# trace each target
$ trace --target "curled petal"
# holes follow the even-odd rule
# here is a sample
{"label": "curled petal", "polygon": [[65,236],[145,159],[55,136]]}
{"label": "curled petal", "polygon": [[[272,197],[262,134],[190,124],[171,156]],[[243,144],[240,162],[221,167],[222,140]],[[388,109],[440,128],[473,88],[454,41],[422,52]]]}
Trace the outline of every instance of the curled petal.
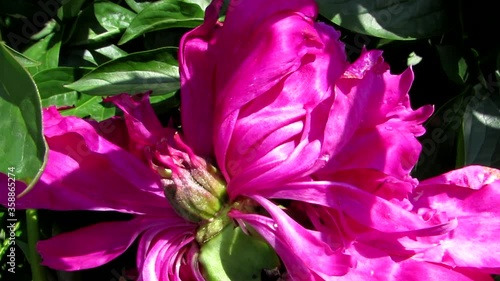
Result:
{"label": "curled petal", "polygon": [[357,280],[392,281],[401,281],[399,280],[412,281],[426,280],[433,281],[447,280],[472,281],[493,281],[492,277],[487,274],[465,269],[456,268],[456,269],[441,265],[409,259],[399,261],[395,261],[380,250],[364,244],[356,243],[348,251],[357,259],[357,267],[346,275],[339,277],[336,280],[346,281]]}
{"label": "curled petal", "polygon": [[432,178],[428,179],[421,182],[421,186],[436,185],[448,184],[473,189],[481,189],[483,186],[497,182],[500,180],[500,171],[489,167],[480,166],[476,165],[472,165],[461,169],[454,170]]}
{"label": "curled petal", "polygon": [[457,220],[453,219],[430,227],[404,232],[383,232],[366,226],[361,224],[352,218],[345,216],[343,212],[320,206],[304,205],[308,216],[316,229],[322,234],[330,237],[329,240],[335,248],[342,247],[348,247],[354,241],[365,244],[383,251],[385,254],[396,257],[398,259],[410,257],[432,248],[436,245],[432,240],[427,238],[446,234],[457,227]]}
{"label": "curled petal", "polygon": [[198,155],[208,157],[213,155],[213,137],[215,93],[215,86],[213,76],[207,74],[214,72],[217,61],[209,54],[209,46],[211,43],[213,34],[219,26],[217,22],[220,10],[222,5],[222,1],[213,1],[206,9],[204,23],[183,36],[180,43],[180,51],[179,60],[181,85],[182,93],[180,110],[183,130],[186,140]]}
{"label": "curled petal", "polygon": [[114,116],[110,118],[99,122],[91,120],[87,120],[95,129],[97,133],[105,139],[114,144],[122,148],[123,149],[128,150],[129,148],[130,140],[126,125],[124,119],[118,116]]}
{"label": "curled petal", "polygon": [[[216,150],[219,163],[233,182],[229,187],[231,196],[235,197],[246,189],[267,188],[278,182],[303,176],[325,164],[328,156],[335,145],[342,141],[342,131],[346,129],[339,120],[346,116],[347,108],[342,108],[341,97],[335,97],[330,86],[343,70],[346,63],[338,38],[339,34],[332,28],[313,23],[297,14],[293,14],[286,18],[279,18],[262,27],[263,32],[277,33],[271,37],[284,42],[268,43],[264,49],[256,49],[258,60],[248,67],[260,68],[259,75],[264,70],[274,73],[285,65],[290,65],[290,69],[265,84],[266,89],[239,89],[259,85],[254,80],[246,84],[240,79],[229,85],[228,93],[248,93],[232,97],[229,104],[226,99],[221,99],[221,108],[235,108],[226,116],[216,119],[216,125],[222,129],[216,133]],[[332,130],[338,131],[336,135],[326,135]],[[308,45],[307,40],[316,42]],[[282,48],[287,48],[285,54]],[[286,43],[286,47],[280,46]]]}
{"label": "curled petal", "polygon": [[[162,228],[157,228],[145,233],[141,239],[137,258],[139,265],[142,265],[141,276],[140,280],[149,281],[172,280],[181,281],[181,268],[183,264],[188,262],[184,256],[189,249],[188,245],[194,240],[194,235],[195,225],[183,223],[178,225],[172,224],[164,224]],[[193,270],[189,264],[187,268]]]}
{"label": "curled petal", "polygon": [[[34,208],[58,210],[114,210],[130,213],[167,213],[172,211],[165,201],[159,178],[145,164],[128,152],[108,141],[99,135],[91,124],[81,119],[74,117],[62,117],[54,108],[44,109],[44,126],[46,138],[49,148],[47,165],[39,181],[33,189],[24,196],[16,201],[17,208]],[[19,182],[16,190],[19,194],[27,186]],[[0,203],[5,205],[7,198],[1,197]],[[6,176],[1,174],[0,179],[7,181]]]}
{"label": "curled petal", "polygon": [[335,182],[342,182],[357,187],[377,196],[390,201],[395,204],[399,203],[402,207],[406,208],[405,204],[407,200],[405,200],[417,185],[418,181],[416,179],[408,180],[401,180],[393,176],[385,174],[376,169],[368,169],[363,168],[359,169],[347,169],[333,172],[328,175],[328,180]]}
{"label": "curled petal", "polygon": [[152,220],[136,219],[128,221],[105,222],[78,229],[79,230],[60,234],[47,240],[43,240],[37,243],[37,248],[43,259],[42,264],[58,270],[72,271],[96,267],[106,263],[112,260],[124,252],[134,241],[140,233],[152,226],[165,223],[163,219]]}
{"label": "curled petal", "polygon": [[424,134],[423,122],[432,114],[433,110],[432,106],[425,106],[414,111],[410,106],[408,93],[413,79],[413,70],[408,69],[399,75],[394,75],[389,72],[388,67],[383,60],[381,51],[365,51],[360,57],[344,74],[336,83],[336,92],[345,94],[352,104],[349,119],[349,126],[354,127],[356,132],[350,136],[349,144],[339,148],[334,153],[330,162],[318,175],[322,179],[328,179],[328,175],[338,170],[362,168],[376,169],[386,174],[405,180],[412,180],[408,175],[418,159],[421,146],[415,137]]}
{"label": "curled petal", "polygon": [[[260,203],[272,216],[273,220],[258,216],[252,215],[247,215],[236,212],[231,213],[232,218],[242,219],[249,223],[274,247],[278,254],[283,259],[288,270],[294,280],[315,280],[315,276],[324,278],[328,276],[337,276],[346,274],[353,265],[350,257],[340,252],[332,250],[326,242],[320,240],[319,237],[313,234],[294,221],[289,217],[279,208],[269,201],[259,196],[254,196],[253,199]],[[308,279],[302,278],[303,274],[309,275]],[[301,244],[296,242],[301,240]]]}
{"label": "curled petal", "polygon": [[182,280],[188,280],[205,281],[205,279],[201,272],[198,260],[199,247],[197,246],[199,245],[191,244],[191,246],[187,253],[187,263],[186,263],[189,268],[184,270],[185,271],[181,272],[181,276],[187,275],[190,277],[188,278],[182,278]]}
{"label": "curled petal", "polygon": [[364,225],[385,232],[402,232],[413,231],[431,226],[433,224],[428,224],[417,215],[399,206],[379,197],[362,190],[354,186],[348,185],[343,183],[319,181],[317,182],[299,182],[293,183],[267,190],[261,191],[259,195],[267,198],[286,199],[301,201],[333,208],[342,212]]}
{"label": "curled petal", "polygon": [[500,274],[500,258],[496,253],[500,252],[500,243],[497,234],[500,230],[500,205],[498,204],[500,196],[500,171],[486,167],[474,166],[469,166],[422,182],[415,190],[411,199],[416,211],[432,219],[439,213],[444,213],[449,217],[455,217],[458,222],[457,228],[443,236],[439,237],[438,245],[424,254],[421,258],[428,261],[440,262],[454,266],[478,268],[485,272]]}
{"label": "curled petal", "polygon": [[130,150],[134,151],[149,145],[153,145],[159,142],[169,129],[168,128],[164,128],[158,119],[149,101],[149,93],[146,93],[133,96],[126,94],[121,94],[107,98],[106,101],[112,102],[124,112],[124,117],[128,133],[129,143],[134,147],[130,147]]}

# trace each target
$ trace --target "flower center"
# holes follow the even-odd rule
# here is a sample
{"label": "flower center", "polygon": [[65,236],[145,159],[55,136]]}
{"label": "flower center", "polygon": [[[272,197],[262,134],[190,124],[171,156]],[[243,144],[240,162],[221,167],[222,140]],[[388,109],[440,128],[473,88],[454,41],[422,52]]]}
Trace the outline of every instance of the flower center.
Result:
{"label": "flower center", "polygon": [[231,221],[227,214],[230,209],[226,188],[226,183],[220,172],[212,165],[197,155],[186,145],[182,141],[179,135],[175,134],[171,139],[164,139],[157,146],[149,158],[153,168],[160,175],[165,195],[170,204],[179,215],[189,221],[200,224],[195,239],[201,244],[203,244],[218,234]]}

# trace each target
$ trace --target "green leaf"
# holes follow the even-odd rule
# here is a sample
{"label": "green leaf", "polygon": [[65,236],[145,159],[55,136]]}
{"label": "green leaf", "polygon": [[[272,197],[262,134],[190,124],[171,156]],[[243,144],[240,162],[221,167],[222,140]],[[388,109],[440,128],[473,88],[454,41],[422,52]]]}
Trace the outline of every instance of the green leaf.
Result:
{"label": "green leaf", "polygon": [[193,28],[199,25],[203,22],[204,14],[204,10],[197,4],[179,0],[166,0],[147,5],[134,19],[128,27],[120,40],[118,44],[123,44],[148,32],[170,28],[178,27]]}
{"label": "green leaf", "polygon": [[167,114],[173,110],[177,111],[180,104],[180,99],[177,91],[174,92],[169,93],[162,95],[158,95],[150,96],[150,102],[154,110],[157,115]]}
{"label": "green leaf", "polygon": [[229,225],[219,234],[201,247],[200,252],[199,260],[205,271],[205,276],[208,281],[229,281],[233,280],[244,281],[251,281],[260,280],[261,272],[264,269],[273,269],[279,266],[279,260],[273,249],[265,242],[259,238],[246,235],[240,228]]}
{"label": "green leaf", "polygon": [[45,24],[44,28],[42,29],[38,32],[34,34],[29,38],[32,40],[37,41],[52,33],[56,31],[56,29],[58,26],[57,21],[53,19],[52,19],[46,23]]}
{"label": "green leaf", "polygon": [[478,85],[475,89],[476,92],[467,105],[463,119],[462,133],[463,133],[462,149],[464,153],[464,163],[458,163],[465,165],[478,164],[498,168],[500,168],[500,92],[490,92]]}
{"label": "green leaf", "polygon": [[[21,66],[4,46],[0,44],[0,94],[0,111],[3,117],[0,123],[0,131],[4,133],[0,141],[0,172],[7,174],[10,172],[14,174],[16,179],[24,182],[29,185],[27,191],[33,186],[40,176],[45,165],[47,148],[42,131],[42,118],[40,97],[34,82],[26,70]],[[15,171],[9,169],[14,167]]]}
{"label": "green leaf", "polygon": [[77,16],[80,12],[85,0],[66,0],[68,1],[63,1],[62,5],[59,9],[57,14],[59,19],[63,20],[64,21],[72,18]]}
{"label": "green leaf", "polygon": [[158,104],[162,104],[162,107],[164,104],[168,104],[171,106],[165,106],[168,108],[172,108],[178,106],[178,101],[175,99],[174,99],[176,92],[170,92],[172,93],[167,93],[167,94],[150,96],[150,103],[153,105]]}
{"label": "green leaf", "polygon": [[78,17],[74,27],[75,29],[70,39],[69,43],[72,45],[83,45],[99,43],[119,35],[125,30],[136,15],[135,13],[117,4],[110,2],[96,2],[84,9],[82,13]]}
{"label": "green leaf", "polygon": [[127,93],[134,94],[152,90],[154,94],[161,94],[171,92],[180,88],[179,81],[178,64],[175,58],[177,48],[165,47],[156,50],[134,53],[117,59],[104,64],[98,67],[77,81],[67,86],[69,88],[90,95],[108,96],[123,93]]}
{"label": "green leaf", "polygon": [[140,1],[134,0],[125,0],[125,1],[127,4],[134,12],[139,13],[145,8],[150,5],[156,2],[163,1],[161,0],[150,0],[144,1],[138,0]]}
{"label": "green leaf", "polygon": [[[154,3],[160,2],[165,0],[125,0],[125,1],[130,8],[137,13],[139,13],[144,9]],[[211,1],[209,0],[186,0],[186,2],[197,4],[204,11]]]}
{"label": "green leaf", "polygon": [[85,46],[79,47],[72,47],[66,45],[63,49],[63,53],[60,58],[59,66],[70,67],[89,67],[93,68],[98,65],[94,62],[89,62],[86,57],[88,52],[88,57],[92,57],[91,53],[88,50]]}
{"label": "green leaf", "polygon": [[104,63],[117,58],[122,57],[127,55],[127,53],[115,45],[111,44],[111,45],[106,46],[95,49],[87,49],[83,51],[83,59],[97,66]]}
{"label": "green leaf", "polygon": [[29,72],[32,74],[36,74],[36,73],[45,69],[54,68],[58,66],[59,61],[59,57],[61,45],[61,33],[53,33],[48,35],[33,45],[23,52],[23,54],[33,60],[41,62],[40,66],[29,68]]}
{"label": "green leaf", "polygon": [[102,97],[98,96],[92,96],[83,94],[80,98],[76,104],[74,108],[60,111],[63,116],[76,116],[82,118],[90,117],[95,120],[100,121],[110,118],[116,114],[116,107],[112,105],[107,104],[103,102]]}
{"label": "green leaf", "polygon": [[63,86],[74,82],[90,71],[90,69],[66,67],[60,67],[44,70],[33,76],[33,78],[37,85],[42,101],[42,106],[45,107],[52,105],[59,106],[70,106],[75,105],[78,99],[78,93]]}
{"label": "green leaf", "polygon": [[395,40],[408,40],[422,38],[426,38],[444,33],[447,29],[447,2],[442,0],[403,0],[399,1],[387,0],[353,0],[349,1],[341,0],[316,0],[319,6],[320,14],[332,20],[333,23],[352,31],[377,37]]}
{"label": "green leaf", "polygon": [[437,45],[436,48],[438,52],[441,65],[448,78],[459,85],[463,85],[466,80],[468,76],[468,66],[465,60],[464,55],[461,48],[454,45]]}
{"label": "green leaf", "polygon": [[75,91],[70,91],[70,92],[54,95],[42,100],[42,105],[45,109],[45,107],[54,106],[61,107],[68,106],[72,106],[76,104],[79,98],[79,94]]}
{"label": "green leaf", "polygon": [[106,57],[109,59],[116,59],[127,55],[129,54],[115,45],[112,44],[110,45],[93,50],[93,51]]}
{"label": "green leaf", "polygon": [[8,45],[4,45],[4,46],[11,54],[22,66],[26,68],[31,67],[39,66],[42,63],[33,60],[26,56],[9,47]]}
{"label": "green leaf", "polygon": [[410,66],[416,65],[421,62],[422,58],[423,57],[418,56],[415,52],[413,52],[409,54],[407,61],[407,65]]}
{"label": "green leaf", "polygon": [[204,12],[208,6],[209,6],[212,1],[210,0],[184,0],[187,2],[192,3],[198,5]]}
{"label": "green leaf", "polygon": [[167,46],[178,46],[179,43],[182,37],[186,32],[186,30],[182,28],[177,29],[170,29],[155,31],[144,34],[143,38],[141,38],[141,42],[142,42],[146,50],[152,50],[160,48]]}

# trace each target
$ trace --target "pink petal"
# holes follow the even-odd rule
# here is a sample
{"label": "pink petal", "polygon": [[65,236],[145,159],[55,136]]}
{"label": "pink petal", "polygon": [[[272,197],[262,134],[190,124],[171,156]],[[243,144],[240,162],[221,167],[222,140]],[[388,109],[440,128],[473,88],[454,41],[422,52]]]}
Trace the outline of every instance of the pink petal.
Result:
{"label": "pink petal", "polygon": [[180,276],[180,272],[183,256],[187,250],[186,246],[190,244],[194,239],[195,225],[184,223],[183,224],[164,226],[162,230],[156,229],[146,233],[141,239],[137,259],[142,268],[140,280],[149,281],[172,280],[181,280]]}
{"label": "pink petal", "polygon": [[[222,89],[218,97],[216,106],[220,111],[215,120],[218,130],[215,135],[216,153],[219,165],[226,171],[230,177],[236,176],[238,171],[244,170],[262,168],[250,166],[252,161],[238,163],[238,170],[232,172],[228,163],[239,161],[247,156],[257,159],[272,154],[277,161],[297,163],[292,159],[283,159],[283,155],[309,156],[300,167],[290,170],[291,165],[286,163],[277,171],[271,174],[282,176],[285,170],[289,177],[299,176],[306,171],[312,169],[321,156],[328,154],[321,146],[334,98],[329,85],[340,75],[345,62],[337,63],[327,51],[339,49],[338,36],[333,29],[329,30],[332,34],[326,42],[311,20],[298,14],[291,14],[284,18],[280,15],[273,16],[254,32],[259,35],[255,39],[255,45],[246,63],[236,70],[235,79],[227,82]],[[286,125],[296,123],[301,130],[283,131],[276,132],[279,128],[276,123]],[[285,151],[274,151],[273,148],[281,146],[286,142],[304,143],[296,148],[292,146]],[[279,109],[284,109],[292,115],[275,115]],[[242,139],[246,132],[252,135],[252,139]],[[254,126],[255,122],[259,122],[259,126]],[[244,183],[249,187],[252,183]]]}
{"label": "pink petal", "polygon": [[93,126],[97,133],[105,139],[114,144],[126,150],[128,150],[130,140],[126,125],[124,119],[118,116],[114,116],[110,118],[99,122],[91,120],[86,120]]}
{"label": "pink petal", "polygon": [[293,280],[299,280],[310,281],[323,280],[315,272],[311,271],[298,254],[293,252],[283,239],[277,235],[272,219],[254,214],[245,214],[235,210],[231,210],[230,216],[235,219],[243,220],[250,225],[272,246],[283,262],[292,281]]}
{"label": "pink petal", "polygon": [[[23,197],[15,201],[18,208],[34,208],[58,210],[114,210],[130,213],[146,213],[159,214],[172,212],[163,194],[158,177],[141,161],[126,151],[98,135],[92,125],[81,119],[74,117],[62,117],[53,107],[44,111],[44,126],[47,142],[49,146],[48,161],[41,178],[34,188]],[[18,194],[25,189],[26,184],[18,183],[16,190]],[[1,196],[0,203],[5,205],[7,198]],[[2,174],[0,180],[7,182],[7,177]]]}
{"label": "pink petal", "polygon": [[352,104],[349,121],[349,125],[357,130],[350,138],[348,145],[338,148],[325,169],[317,174],[321,179],[327,179],[330,173],[344,169],[352,169],[361,168],[375,169],[403,180],[411,180],[408,175],[418,159],[421,146],[415,137],[423,134],[424,130],[421,124],[432,114],[433,109],[429,106],[423,107],[414,111],[410,108],[408,92],[413,80],[413,74],[410,68],[399,75],[392,75],[383,61],[381,51],[366,51],[344,74],[343,78],[336,82],[336,91],[345,95],[349,98]]}
{"label": "pink petal", "polygon": [[184,266],[181,270],[180,274],[181,276],[181,280],[187,280],[206,281],[203,275],[202,275],[198,261],[199,246],[197,244],[193,243],[192,243],[186,255],[186,261]]}
{"label": "pink petal", "polygon": [[367,169],[361,168],[359,169],[354,169],[335,171],[325,176],[331,181],[336,182],[341,182],[358,187],[368,192],[390,201],[395,204],[403,202],[413,190],[417,186],[418,182],[416,179],[401,180],[393,176],[385,174],[375,169]]}
{"label": "pink petal", "polygon": [[217,28],[217,21],[220,9],[222,5],[222,1],[214,1],[207,7],[205,15],[205,22],[200,26],[185,34],[182,38],[180,43],[179,60],[181,84],[181,118],[183,131],[186,141],[198,155],[208,157],[213,155],[213,114],[215,101],[214,82],[213,76],[208,73],[214,73],[217,62],[209,53],[209,47],[213,34]]}
{"label": "pink petal", "polygon": [[485,185],[491,184],[500,180],[500,172],[499,170],[488,167],[473,165],[460,169],[454,170],[421,182],[421,186],[428,185],[432,185],[447,184],[459,186],[474,189],[481,189]]}
{"label": "pink petal", "polygon": [[[258,34],[271,33],[276,42],[266,42],[262,49],[257,49],[252,56],[259,57],[243,70],[248,72],[253,68],[259,68],[255,72],[260,76],[264,72],[271,74],[261,78],[271,78],[275,80],[261,82],[265,88],[259,89],[244,89],[258,84],[254,80],[246,84],[240,78],[229,86],[228,93],[246,92],[246,95],[232,95],[230,104],[227,99],[220,99],[220,108],[234,108],[226,118],[220,115],[216,122],[221,129],[216,134],[216,150],[219,164],[227,173],[232,182],[229,187],[231,196],[235,197],[246,189],[265,188],[281,181],[297,178],[324,164],[332,148],[343,140],[341,131],[346,127],[340,125],[346,109],[341,107],[340,98],[336,98],[331,91],[331,84],[338,77],[346,64],[341,44],[338,41],[339,34],[329,27],[312,23],[297,15],[290,15],[290,17],[266,23]],[[306,45],[303,32],[309,33],[307,40],[314,40],[313,47]],[[280,77],[275,74],[285,65],[291,65]],[[333,136],[325,134],[334,128],[339,132]],[[241,73],[245,77],[255,77],[255,74]],[[286,47],[286,54],[283,49],[285,44],[294,48]],[[224,148],[229,140],[228,147],[224,152]],[[265,40],[259,36],[260,41]]]}
{"label": "pink petal", "polygon": [[[183,74],[182,95],[183,126],[188,143],[194,144],[195,150],[208,153],[212,134],[206,129],[211,127],[215,135],[215,151],[220,168],[227,178],[237,177],[244,170],[246,178],[236,179],[238,183],[230,186],[232,196],[236,196],[243,189],[255,186],[255,181],[262,182],[275,178],[275,181],[301,176],[317,166],[324,164],[324,157],[341,138],[340,134],[326,137],[325,132],[332,128],[343,129],[333,118],[342,114],[331,112],[331,108],[337,102],[332,92],[332,84],[343,72],[347,65],[343,46],[338,39],[340,34],[330,27],[313,21],[318,12],[314,1],[281,1],[277,4],[269,5],[266,1],[259,0],[241,3],[232,1],[223,25],[215,22],[220,2],[215,0],[207,11],[206,23],[185,36],[181,45],[181,78]],[[263,178],[250,182],[254,175],[264,173]],[[208,104],[200,104],[198,100],[205,100]],[[243,36],[245,40],[234,40]],[[205,142],[208,146],[203,146],[200,142]],[[297,165],[299,157],[302,165]]]}
{"label": "pink petal", "polygon": [[431,263],[417,261],[410,259],[397,262],[379,250],[363,244],[356,243],[348,250],[357,260],[357,267],[344,276],[339,277],[335,280],[346,281],[363,280],[386,281],[418,281],[422,280],[435,281],[451,280],[456,281],[493,281],[490,275],[466,269],[454,269],[444,266]]}
{"label": "pink petal", "polygon": [[[324,276],[337,276],[345,274],[352,265],[350,257],[340,252],[332,250],[326,243],[322,241],[315,235],[301,226],[289,217],[279,208],[269,201],[259,196],[252,197],[267,210],[274,219],[274,224],[271,220],[267,219],[268,223],[262,224],[265,218],[256,221],[256,217],[242,215],[231,215],[235,218],[239,218],[248,222],[273,246],[277,252],[284,260],[284,262],[288,261],[291,264],[286,264],[287,270],[293,270],[296,266],[303,267],[297,272],[304,272],[306,268],[311,271],[311,275]],[[287,260],[290,255],[291,259]]]}
{"label": "pink petal", "polygon": [[82,228],[75,231],[60,234],[47,240],[43,240],[38,243],[37,248],[41,255],[43,260],[42,264],[58,270],[62,270],[69,271],[85,269],[99,266],[112,260],[124,252],[134,241],[140,233],[149,228],[159,224],[164,224],[169,221],[164,219],[146,220],[138,218],[129,221],[109,222],[101,223]]}
{"label": "pink petal", "polygon": [[124,112],[124,117],[128,132],[129,142],[135,147],[131,147],[132,151],[143,148],[144,146],[157,144],[169,129],[164,128],[158,119],[149,101],[149,93],[142,94],[133,96],[126,94],[121,94],[107,98],[106,101],[112,102]]}
{"label": "pink petal", "polygon": [[446,235],[439,238],[436,248],[430,250],[421,257],[424,260],[440,262],[454,266],[478,268],[484,272],[500,274],[500,258],[497,254],[500,250],[498,235],[500,228],[500,176],[500,171],[488,167],[470,166],[424,181],[416,188],[412,198],[415,210],[429,219],[433,219],[434,214],[444,213],[449,217],[456,217],[458,224],[457,228]]}
{"label": "pink petal", "polygon": [[430,227],[433,224],[428,224],[417,215],[399,206],[356,187],[342,183],[334,182],[299,182],[289,184],[271,189],[259,191],[259,195],[268,198],[287,199],[311,203],[336,209],[343,212],[363,225],[385,232],[402,232],[413,231]]}

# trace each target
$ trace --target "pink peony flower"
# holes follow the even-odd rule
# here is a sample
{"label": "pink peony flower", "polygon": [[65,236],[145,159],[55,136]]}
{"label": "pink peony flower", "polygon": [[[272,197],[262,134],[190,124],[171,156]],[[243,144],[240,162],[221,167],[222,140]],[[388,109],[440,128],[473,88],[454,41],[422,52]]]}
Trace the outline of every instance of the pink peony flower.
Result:
{"label": "pink peony flower", "polygon": [[[314,1],[300,0],[269,2],[260,0],[231,2],[224,23],[217,21],[222,0],[214,0],[207,10],[205,23],[183,36],[180,51],[182,135],[160,124],[148,102],[147,95],[133,98],[124,94],[109,99],[122,109],[125,116],[98,123],[73,117],[61,117],[53,107],[44,111],[44,129],[50,149],[48,166],[36,187],[18,202],[18,207],[60,210],[110,210],[132,214],[133,220],[100,223],[42,241],[37,246],[47,266],[63,270],[75,270],[99,266],[122,254],[135,240],[139,240],[137,263],[141,280],[204,280],[198,261],[198,250],[227,224],[235,223],[250,233],[257,232],[275,249],[286,270],[284,278],[294,280],[367,280],[412,280],[416,269],[429,279],[488,280],[488,273],[498,273],[498,261],[491,252],[475,249],[467,239],[488,247],[496,242],[492,234],[498,229],[494,202],[498,192],[498,171],[473,167],[419,183],[408,174],[417,162],[420,146],[416,137],[424,133],[422,123],[432,112],[430,105],[412,111],[407,95],[413,79],[411,68],[399,75],[391,74],[379,51],[365,51],[353,65],[347,62],[338,32],[326,25],[315,21],[317,10]],[[483,204],[473,205],[483,195],[488,197]],[[482,256],[464,254],[466,250]]]}
{"label": "pink peony flower", "polygon": [[[291,179],[303,177],[323,166],[329,160],[327,170],[343,171],[360,166],[388,173],[402,180],[412,181],[408,174],[417,160],[421,144],[414,138],[424,133],[421,123],[431,115],[433,109],[430,105],[413,112],[407,94],[413,79],[411,68],[400,75],[391,75],[378,50],[366,52],[352,66],[347,63],[343,44],[338,40],[340,33],[325,24],[315,21],[317,10],[315,1],[280,1],[272,3],[258,1],[234,1],[230,3],[228,14],[223,24],[217,21],[221,1],[214,1],[207,11],[205,23],[184,36],[180,48],[182,95],[181,113],[187,142],[201,155],[214,155],[224,175],[233,179],[228,188],[232,190],[233,196],[267,188],[255,183],[264,179],[269,187]],[[204,122],[207,126],[199,127],[200,122]]]}
{"label": "pink peony flower", "polygon": [[[408,102],[407,92],[413,79],[411,69],[399,75],[390,74],[378,51],[365,51],[336,82],[336,93],[346,95],[352,102],[351,112],[358,112],[349,120],[354,126],[349,144],[338,148],[326,165],[312,174],[309,182],[303,180],[270,189],[261,190],[257,196],[251,190],[244,193],[266,206],[270,199],[288,199],[296,203],[289,207],[288,214],[300,221],[334,250],[349,254],[357,264],[345,275],[334,277],[339,280],[493,280],[490,274],[500,274],[500,260],[497,256],[499,241],[496,235],[500,227],[498,218],[500,193],[500,171],[485,167],[471,166],[420,182],[408,176],[418,157],[420,146],[414,137],[423,134],[423,129],[420,125],[433,109],[426,106],[413,112]],[[255,229],[275,247],[281,246],[271,219],[245,214],[236,210],[231,212],[232,217],[244,220]],[[275,220],[279,220],[281,210],[267,205],[268,211]],[[309,280],[309,275],[298,273],[294,276],[301,276],[298,280]]]}
{"label": "pink peony flower", "polygon": [[156,145],[157,137],[168,134],[170,130],[162,128],[146,99],[136,101],[127,96],[122,96],[121,100],[128,103],[128,108],[132,108],[141,121],[127,114],[126,121],[131,133],[127,129],[122,120],[115,118],[99,123],[74,117],[62,117],[54,107],[43,110],[44,133],[50,149],[46,168],[41,178],[32,191],[16,201],[17,209],[32,208],[66,211],[71,210],[114,211],[133,215],[132,220],[105,222],[85,227],[71,232],[63,233],[47,240],[40,241],[37,247],[43,259],[43,264],[55,269],[68,271],[92,268],[106,263],[120,255],[139,237],[137,264],[141,280],[203,280],[197,268],[196,254],[199,247],[193,242],[196,225],[179,217],[165,199],[160,178],[145,159],[152,154],[148,153],[148,147]]}
{"label": "pink peony flower", "polygon": [[[198,183],[202,183],[199,177],[205,177],[202,172],[210,170],[203,158],[196,156],[182,141],[179,134],[168,128],[163,128],[156,118],[145,94],[134,98],[124,93],[109,99],[123,110],[125,123],[118,117],[99,123],[72,117],[62,117],[54,107],[44,110],[44,123],[45,135],[50,148],[47,167],[35,188],[16,202],[18,208],[30,208],[60,210],[74,210],[115,211],[132,214],[134,218],[128,221],[105,222],[58,235],[40,242],[37,247],[43,259],[43,264],[55,269],[69,271],[95,267],[108,262],[122,253],[138,238],[137,266],[140,274],[139,280],[204,280],[197,261],[199,247],[221,229],[211,234],[204,226],[219,214],[220,206],[212,204],[211,198],[224,200],[225,194],[219,191],[200,193],[189,187],[192,182],[188,177],[194,177]],[[302,274],[327,276],[345,274],[352,263],[349,256],[333,250],[325,243],[281,212],[276,216],[276,220],[258,215],[254,215],[272,221],[274,229],[280,228],[279,239],[285,239],[284,245],[276,247],[277,252],[286,256],[285,263],[293,268],[288,273],[293,276],[298,262],[304,267]],[[255,203],[239,196],[237,200],[222,203],[247,213],[258,212]],[[177,189],[174,195],[186,193],[184,198],[175,197],[169,203],[164,195],[166,189],[172,186]],[[274,210],[277,206],[256,197],[255,201],[262,204],[265,209]],[[298,240],[302,241],[302,247],[290,248]],[[195,199],[197,194],[203,196],[199,205]],[[18,192],[23,190],[20,182]],[[197,225],[198,219],[203,223]]]}
{"label": "pink peony flower", "polygon": [[[337,280],[493,280],[491,274],[500,274],[500,259],[497,254],[499,245],[496,234],[500,229],[498,197],[500,199],[500,171],[480,166],[469,166],[421,182],[408,197],[401,201],[390,195],[394,185],[369,182],[353,185],[343,182],[321,181],[294,183],[262,193],[263,197],[295,200],[301,203],[297,210],[306,213],[312,227],[333,249],[343,251],[355,258],[356,266]],[[245,214],[235,211],[233,217],[246,220],[268,239],[272,240],[271,222],[267,219],[258,219],[253,215]]]}
{"label": "pink peony flower", "polygon": [[[274,216],[257,216],[273,221],[274,237],[282,241],[275,248],[292,278],[299,279],[344,275],[352,265],[348,255],[332,249],[314,233],[295,222],[275,205],[257,196],[261,190],[270,189],[294,180],[305,178],[325,164],[335,148],[346,144],[341,131],[350,131],[343,125],[352,106],[346,96],[335,96],[332,86],[347,67],[342,44],[338,41],[339,33],[332,28],[314,21],[317,12],[315,2],[293,1],[274,6],[257,0],[251,8],[260,9],[258,13],[251,13],[243,6],[236,6],[228,13],[223,27],[217,20],[222,1],[214,1],[207,11],[207,22],[182,38],[180,59],[182,80],[182,128],[186,144],[169,129],[162,128],[146,100],[135,100],[123,95],[111,98],[125,113],[126,130],[114,120],[109,123],[117,128],[110,135],[94,130],[102,125],[71,117],[61,118],[53,108],[46,111],[44,121],[50,150],[47,168],[35,189],[19,201],[20,207],[60,210],[113,210],[135,214],[131,222],[112,222],[111,227],[132,225],[131,230],[93,238],[100,240],[91,247],[65,247],[85,237],[110,229],[110,224],[105,223],[56,236],[38,244],[45,264],[58,269],[73,270],[98,266],[119,255],[139,236],[138,268],[144,280],[178,279],[185,275],[201,278],[196,262],[196,248],[215,233],[203,224],[213,218],[217,220],[226,206],[238,206],[238,210],[253,214],[260,212],[258,203]],[[196,181],[193,171],[208,171],[211,164],[218,166],[227,187],[227,198],[216,192],[191,189],[186,193],[183,188]],[[255,33],[249,45],[228,45],[236,33],[241,31]],[[220,42],[215,47],[216,56],[206,47],[214,41]],[[250,192],[254,194],[253,201],[241,195]],[[171,208],[162,194],[165,189],[171,204]],[[213,77],[215,67],[222,76]],[[211,202],[208,207],[195,202]],[[174,213],[174,209],[186,219],[182,219]],[[296,246],[297,240],[301,240],[301,247]],[[195,190],[196,196],[189,196]]]}

